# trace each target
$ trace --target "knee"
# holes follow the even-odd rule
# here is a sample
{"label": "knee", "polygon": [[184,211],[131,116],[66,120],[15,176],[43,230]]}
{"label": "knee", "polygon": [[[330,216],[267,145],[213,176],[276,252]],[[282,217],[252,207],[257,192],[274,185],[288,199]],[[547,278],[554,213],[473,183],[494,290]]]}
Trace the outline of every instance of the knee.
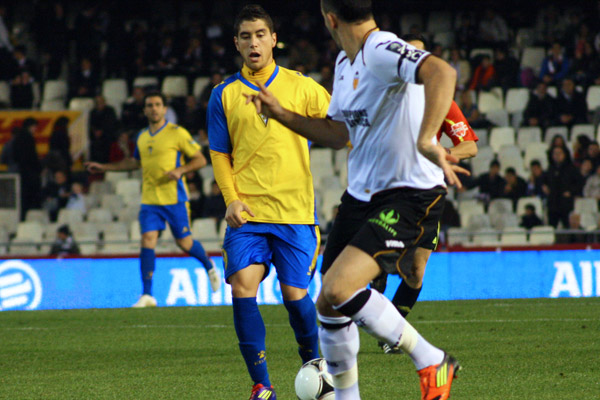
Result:
{"label": "knee", "polygon": [[319,299],[321,299],[329,305],[336,306],[341,304],[347,299],[343,290],[343,285],[341,285],[337,282],[331,279],[324,278],[320,297],[319,295]]}
{"label": "knee", "polygon": [[156,246],[157,239],[154,237],[150,235],[143,235],[141,239],[141,246],[144,248],[154,249]]}
{"label": "knee", "polygon": [[179,248],[183,251],[188,253],[191,249],[193,245],[193,241],[190,236],[188,236],[180,239],[176,239],[176,243]]}

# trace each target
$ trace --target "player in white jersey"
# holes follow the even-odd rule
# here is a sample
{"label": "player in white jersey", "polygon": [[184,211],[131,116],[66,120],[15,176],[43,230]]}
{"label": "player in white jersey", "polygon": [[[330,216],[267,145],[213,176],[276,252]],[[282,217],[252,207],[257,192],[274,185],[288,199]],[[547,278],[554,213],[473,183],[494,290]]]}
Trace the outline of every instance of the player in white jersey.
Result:
{"label": "player in white jersey", "polygon": [[[321,7],[326,25],[336,42],[343,50],[337,58],[333,92],[327,119],[308,119],[284,109],[264,85],[256,96],[247,96],[247,102],[253,101],[258,111],[274,119],[316,143],[339,149],[350,140],[352,147],[348,161],[348,186],[328,240],[323,262],[323,285],[317,304],[321,326],[319,333],[321,349],[334,380],[336,400],[359,400],[357,361],[359,346],[358,326],[390,346],[398,346],[412,358],[421,379],[422,400],[443,400],[449,397],[452,380],[459,366],[455,359],[427,342],[399,313],[389,300],[377,291],[366,289],[367,284],[382,272],[395,273],[402,258],[412,256],[425,230],[437,225],[445,193],[444,174],[449,184],[460,185],[455,172],[467,172],[449,163],[459,161],[446,152],[437,141],[436,135],[451,104],[456,78],[456,72],[443,61],[407,44],[390,32],[379,32],[372,16],[370,0],[321,0]],[[407,89],[409,83],[424,83],[425,97],[411,96]]]}

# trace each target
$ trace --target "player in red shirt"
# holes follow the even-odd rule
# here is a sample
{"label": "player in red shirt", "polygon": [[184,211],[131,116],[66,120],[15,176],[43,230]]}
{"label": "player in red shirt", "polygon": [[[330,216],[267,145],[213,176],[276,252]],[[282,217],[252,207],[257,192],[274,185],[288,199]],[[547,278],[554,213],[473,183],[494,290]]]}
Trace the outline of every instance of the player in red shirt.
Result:
{"label": "player in red shirt", "polygon": [[[402,259],[400,268],[402,281],[391,301],[401,314],[406,317],[416,302],[420,293],[425,269],[431,250],[423,248],[417,248],[412,259]],[[447,152],[462,160],[473,157],[477,154],[477,144],[478,138],[460,109],[453,100],[450,109],[437,135],[439,142],[444,132],[452,141],[454,147],[446,148]],[[403,40],[421,50],[425,50],[425,40],[422,35],[409,34],[402,37]],[[371,287],[383,293],[387,283],[387,274],[384,273],[371,283]],[[393,348],[382,342],[378,343],[385,353],[401,353],[400,349]],[[430,239],[437,244],[439,233],[439,226],[437,235]]]}

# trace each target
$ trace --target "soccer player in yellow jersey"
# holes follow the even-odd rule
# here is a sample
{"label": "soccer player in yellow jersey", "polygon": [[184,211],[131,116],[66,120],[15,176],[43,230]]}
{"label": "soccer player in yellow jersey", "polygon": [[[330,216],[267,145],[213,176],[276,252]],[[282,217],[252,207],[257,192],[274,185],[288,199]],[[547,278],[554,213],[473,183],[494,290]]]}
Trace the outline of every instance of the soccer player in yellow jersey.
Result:
{"label": "soccer player in yellow jersey", "polygon": [[309,162],[309,142],[277,122],[257,113],[252,105],[247,105],[245,96],[259,92],[258,83],[263,84],[278,95],[286,105],[304,116],[322,118],[326,116],[330,97],[326,90],[311,79],[299,73],[277,66],[273,59],[273,49],[277,39],[270,16],[258,5],[248,5],[241,10],[234,23],[234,42],[244,61],[242,70],[215,87],[210,98],[207,114],[210,150],[215,176],[227,204],[226,218],[228,225],[223,247],[226,281],[232,285],[234,321],[240,349],[254,384],[250,399],[276,399],[267,371],[264,324],[256,302],[256,295],[260,283],[268,274],[271,263],[275,266],[286,309],[299,346],[299,353],[303,362],[318,357],[318,337],[314,304],[307,294],[307,288],[314,272],[320,239],[317,224],[314,191]]}
{"label": "soccer player in yellow jersey", "polygon": [[[108,171],[124,171],[142,168],[143,179],[142,192],[142,203],[139,215],[142,238],[141,243],[140,264],[143,288],[142,295],[134,307],[148,307],[157,305],[156,299],[152,296],[152,278],[155,268],[155,250],[159,231],[165,230],[165,221],[168,223],[178,246],[184,251],[199,260],[207,271],[212,290],[216,291],[220,287],[221,278],[214,264],[208,257],[201,244],[191,236],[187,188],[185,177],[186,172],[197,170],[207,164],[201,152],[201,148],[184,128],[166,121],[165,117],[167,109],[165,96],[158,91],[146,94],[144,101],[144,112],[149,122],[149,126],[138,133],[136,141],[134,155],[119,162],[103,164],[92,162],[86,163],[88,170],[94,173]],[[184,165],[183,156],[188,157],[190,161]]]}

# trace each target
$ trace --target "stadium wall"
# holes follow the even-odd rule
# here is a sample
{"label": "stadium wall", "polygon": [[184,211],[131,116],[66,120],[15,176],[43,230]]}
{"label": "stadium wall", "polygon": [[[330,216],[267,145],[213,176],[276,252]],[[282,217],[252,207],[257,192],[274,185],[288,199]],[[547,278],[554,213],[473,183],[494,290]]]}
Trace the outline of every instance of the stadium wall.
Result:
{"label": "stadium wall", "polygon": [[[458,252],[432,254],[426,275],[420,300],[452,300],[561,297],[581,297],[600,296],[600,250],[585,250],[545,251]],[[140,293],[139,262],[137,258],[74,258],[70,259],[25,259],[0,261],[0,311],[25,310],[129,307],[136,301]],[[160,306],[186,306],[231,305],[231,293],[229,285],[223,284],[221,290],[211,294],[206,273],[195,259],[181,257],[163,257],[158,260],[154,280],[154,294]],[[280,304],[282,299],[273,268],[260,289],[257,301],[261,304]],[[320,287],[320,276],[316,274],[308,290],[315,299]],[[399,282],[398,277],[390,277],[386,294],[391,298]],[[222,257],[213,257],[218,266],[222,269]]]}

